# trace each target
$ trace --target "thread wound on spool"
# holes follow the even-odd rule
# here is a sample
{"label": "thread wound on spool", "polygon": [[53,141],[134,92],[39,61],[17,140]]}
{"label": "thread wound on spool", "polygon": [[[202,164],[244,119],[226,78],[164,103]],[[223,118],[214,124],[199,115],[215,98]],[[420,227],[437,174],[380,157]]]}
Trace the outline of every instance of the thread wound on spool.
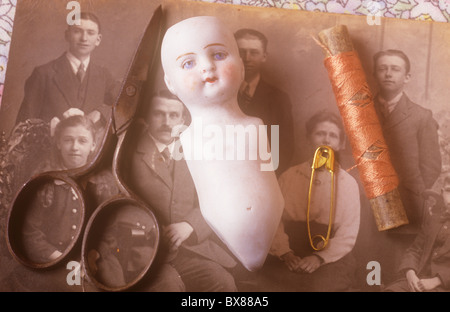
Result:
{"label": "thread wound on spool", "polygon": [[343,120],[345,129],[350,139],[350,143],[352,147],[352,153],[360,173],[361,180],[365,189],[366,193],[369,198],[374,198],[390,192],[397,188],[398,184],[398,177],[391,163],[387,146],[384,140],[383,134],[374,108],[373,97],[367,84],[362,66],[356,51],[348,51],[326,58],[325,63],[335,96],[338,107]]}
{"label": "thread wound on spool", "polygon": [[314,39],[322,48],[325,53],[325,63],[343,122],[345,130],[351,144],[353,157],[359,172],[361,180],[372,209],[378,230],[382,231],[408,224],[408,220],[397,187],[399,183],[397,174],[391,163],[388,148],[383,136],[383,132],[376,113],[371,92],[366,81],[364,71],[345,25],[339,25],[323,30],[318,34],[319,40]]}

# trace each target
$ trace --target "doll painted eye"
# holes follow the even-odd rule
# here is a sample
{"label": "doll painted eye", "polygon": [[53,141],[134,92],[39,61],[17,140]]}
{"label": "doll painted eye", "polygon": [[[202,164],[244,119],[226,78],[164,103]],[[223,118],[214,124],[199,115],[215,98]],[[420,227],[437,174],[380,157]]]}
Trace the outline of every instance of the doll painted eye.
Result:
{"label": "doll painted eye", "polygon": [[182,68],[185,69],[191,69],[195,66],[195,62],[192,60],[187,60],[182,63]]}
{"label": "doll painted eye", "polygon": [[220,61],[226,59],[226,58],[228,54],[225,52],[215,52],[213,55],[214,59]]}

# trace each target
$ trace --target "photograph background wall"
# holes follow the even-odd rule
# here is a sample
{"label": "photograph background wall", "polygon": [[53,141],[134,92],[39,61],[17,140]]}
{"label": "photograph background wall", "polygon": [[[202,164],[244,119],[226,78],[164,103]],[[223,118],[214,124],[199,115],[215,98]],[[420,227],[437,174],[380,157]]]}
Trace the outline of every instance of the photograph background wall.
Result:
{"label": "photograph background wall", "polygon": [[[440,140],[450,136],[450,132],[440,117],[448,114],[450,89],[446,76],[450,65],[449,59],[450,55],[449,24],[382,18],[380,25],[369,25],[365,16],[355,16],[313,12],[299,12],[269,8],[254,9],[228,5],[210,6],[200,3],[190,6],[174,3],[169,7],[166,28],[185,18],[202,15],[214,15],[225,21],[233,32],[241,28],[254,28],[265,34],[268,39],[268,57],[263,74],[268,81],[288,93],[291,99],[295,134],[295,152],[292,165],[302,163],[312,156],[305,135],[305,122],[318,111],[326,109],[339,113],[324,64],[324,53],[312,37],[321,31],[339,24],[346,25],[359,56],[369,85],[374,96],[378,92],[373,75],[373,55],[380,50],[391,49],[401,49],[409,56],[411,64],[411,80],[404,90],[411,100],[432,111],[435,118],[442,125],[439,132]],[[366,266],[370,261],[391,261],[386,256],[386,247],[389,251],[390,233],[377,230],[369,202],[360,182],[357,168],[350,171],[360,184],[361,206],[361,217],[360,230],[354,250],[358,264],[358,280],[362,289],[370,289],[366,282],[367,271]],[[344,169],[348,169],[354,165],[350,147],[347,141],[347,146],[340,156],[340,163]],[[161,67],[158,73],[156,88],[165,88]],[[443,170],[447,167],[443,157]],[[446,153],[443,147],[442,154]]]}

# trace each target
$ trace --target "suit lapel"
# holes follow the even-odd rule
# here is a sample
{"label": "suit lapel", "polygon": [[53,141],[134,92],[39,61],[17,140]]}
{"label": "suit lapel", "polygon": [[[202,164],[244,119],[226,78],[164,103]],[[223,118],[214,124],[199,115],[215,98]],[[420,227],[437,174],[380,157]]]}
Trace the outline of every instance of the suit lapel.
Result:
{"label": "suit lapel", "polygon": [[144,132],[143,135],[143,140],[142,144],[139,144],[139,149],[138,151],[142,154],[142,158],[145,164],[172,190],[173,184],[173,180],[171,174],[164,161],[161,154],[158,150],[156,146],[153,141],[153,139]]}
{"label": "suit lapel", "polygon": [[[426,257],[422,257],[421,269],[428,259],[428,257],[431,253],[433,249],[436,238],[441,227],[442,223],[440,223],[437,217],[435,217],[430,220],[431,224],[429,225],[431,228],[430,235],[428,235],[427,240],[424,247],[424,255],[429,255]],[[450,242],[447,240],[446,244]]]}
{"label": "suit lapel", "polygon": [[[86,103],[95,103],[98,105],[104,104],[104,99],[102,98],[103,103],[96,103],[98,100],[96,97],[97,93],[98,95],[99,90],[102,90],[102,84],[104,80],[101,76],[99,71],[95,64],[94,65],[91,59],[91,63],[90,63],[88,68],[86,77],[87,79],[87,85],[86,96],[83,104]],[[92,108],[88,108],[89,111]]]}
{"label": "suit lapel", "polygon": [[[271,118],[272,116],[270,110],[270,102],[269,102],[271,98],[270,89],[269,85],[261,78],[255,90],[255,92],[252,98],[249,109],[248,108],[249,115],[253,116],[258,117],[263,120],[264,124],[268,125],[272,124]],[[277,104],[279,103],[274,103]]]}
{"label": "suit lapel", "polygon": [[[184,183],[187,181],[188,177],[185,177],[190,174],[186,161],[183,159],[178,161],[174,161],[174,174],[173,179],[174,185],[174,189],[179,187],[178,186],[179,182]],[[182,186],[183,185],[179,186],[182,187]]]}
{"label": "suit lapel", "polygon": [[408,106],[409,100],[408,98],[404,93],[397,105],[394,109],[385,120],[384,128],[389,129],[395,126],[400,123],[404,120],[409,116],[409,104]]}
{"label": "suit lapel", "polygon": [[60,58],[57,59],[54,65],[54,69],[56,73],[53,81],[57,87],[63,95],[66,100],[66,104],[68,108],[73,107],[77,107],[76,102],[77,104],[77,88],[74,87],[73,80],[73,73],[70,67],[70,64],[64,53]]}

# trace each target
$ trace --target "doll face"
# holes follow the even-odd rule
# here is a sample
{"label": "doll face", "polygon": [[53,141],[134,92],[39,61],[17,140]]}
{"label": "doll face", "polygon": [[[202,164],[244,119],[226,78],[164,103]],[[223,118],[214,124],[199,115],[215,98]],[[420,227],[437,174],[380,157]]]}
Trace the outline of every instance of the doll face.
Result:
{"label": "doll face", "polygon": [[322,121],[315,126],[313,131],[310,136],[311,143],[315,150],[322,145],[326,145],[331,147],[334,151],[338,151],[343,148],[343,144],[341,141],[341,132],[339,128],[335,123],[328,121]]}
{"label": "doll face", "polygon": [[63,162],[64,166],[68,169],[72,169],[84,166],[87,162],[88,158],[90,154],[95,148],[95,144],[94,139],[91,132],[83,126],[80,125],[68,127],[62,130],[57,143],[57,146],[60,152]]}
{"label": "doll face", "polygon": [[165,74],[165,82],[170,91],[179,97],[186,106],[197,105],[204,103],[221,102],[236,98],[241,83],[244,77],[244,68],[233,34],[222,25],[217,18],[204,16],[187,19],[169,28],[164,38],[162,46],[162,61]]}

